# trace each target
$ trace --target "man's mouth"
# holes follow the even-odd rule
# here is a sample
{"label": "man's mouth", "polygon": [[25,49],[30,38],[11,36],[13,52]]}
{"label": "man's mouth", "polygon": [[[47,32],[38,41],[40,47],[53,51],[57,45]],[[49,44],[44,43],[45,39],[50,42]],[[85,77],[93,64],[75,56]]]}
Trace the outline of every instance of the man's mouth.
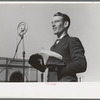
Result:
{"label": "man's mouth", "polygon": [[55,31],[58,29],[55,27],[52,29]]}

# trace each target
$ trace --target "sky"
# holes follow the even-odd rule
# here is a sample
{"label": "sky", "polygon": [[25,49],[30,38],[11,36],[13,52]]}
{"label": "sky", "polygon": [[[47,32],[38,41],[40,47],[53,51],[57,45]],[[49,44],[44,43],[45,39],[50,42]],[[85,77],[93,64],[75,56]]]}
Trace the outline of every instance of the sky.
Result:
{"label": "sky", "polygon": [[[37,53],[39,53],[42,48],[49,50],[56,38],[56,37],[53,33],[51,23],[53,16],[56,12],[62,12],[66,14],[70,17],[71,21],[71,25],[68,32],[69,35],[72,36],[80,38],[81,41],[85,49],[85,54],[87,61],[87,71],[84,73],[82,73],[83,79],[84,81],[89,82],[99,82],[100,80],[100,66],[100,60],[99,62],[100,56],[100,44],[99,46],[100,40],[100,10],[100,3],[53,3],[33,3],[27,4],[29,3],[23,4],[25,3],[19,4],[14,3],[12,4],[6,4],[8,3],[1,4],[0,2],[0,57],[8,57],[12,58],[14,55],[17,44],[20,39],[19,35],[18,37],[17,27],[19,23],[23,21],[26,22],[28,26],[28,30],[24,36],[25,52],[25,58],[28,59],[29,59],[30,55]],[[22,58],[23,46],[23,42],[21,42],[21,44],[19,46],[17,56],[18,58]]]}

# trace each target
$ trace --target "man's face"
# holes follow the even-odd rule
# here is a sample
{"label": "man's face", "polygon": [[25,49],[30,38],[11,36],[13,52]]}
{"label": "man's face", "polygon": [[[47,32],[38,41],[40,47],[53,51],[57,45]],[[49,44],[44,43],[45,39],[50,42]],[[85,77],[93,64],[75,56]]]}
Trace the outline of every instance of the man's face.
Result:
{"label": "man's face", "polygon": [[59,16],[54,16],[52,22],[52,27],[55,35],[60,36],[63,32],[65,28],[64,27],[63,17]]}

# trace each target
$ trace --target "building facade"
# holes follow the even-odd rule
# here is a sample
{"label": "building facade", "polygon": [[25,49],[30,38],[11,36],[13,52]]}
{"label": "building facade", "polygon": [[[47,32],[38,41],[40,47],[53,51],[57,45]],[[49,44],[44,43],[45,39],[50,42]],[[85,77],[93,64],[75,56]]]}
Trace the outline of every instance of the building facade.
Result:
{"label": "building facade", "polygon": [[23,59],[19,59],[15,58],[17,59],[10,58],[0,57],[0,82],[10,82],[10,77],[12,73],[17,72],[15,71],[21,72],[24,77],[24,82],[39,82],[43,81],[42,77],[42,73],[37,70],[28,64],[28,60],[25,60],[23,64]]}

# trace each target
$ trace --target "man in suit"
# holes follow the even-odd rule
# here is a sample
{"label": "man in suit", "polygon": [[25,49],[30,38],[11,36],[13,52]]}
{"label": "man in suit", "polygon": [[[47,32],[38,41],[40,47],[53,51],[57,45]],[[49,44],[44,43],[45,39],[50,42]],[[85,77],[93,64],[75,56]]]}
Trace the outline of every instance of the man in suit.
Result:
{"label": "man in suit", "polygon": [[[46,64],[46,65],[48,68],[48,82],[75,82],[79,81],[77,79],[76,73],[85,72],[87,67],[87,64],[86,59],[84,55],[85,52],[81,42],[78,38],[74,37],[70,37],[68,34],[68,29],[70,25],[70,18],[65,14],[58,12],[54,15],[52,22],[52,24],[53,30],[55,35],[57,35],[57,40],[53,45],[50,50],[59,54],[62,56],[62,59],[60,59],[50,56],[47,61]],[[44,72],[46,68],[47,67],[43,66],[45,65],[40,63],[40,59],[41,59],[43,63],[43,57],[38,54],[34,55],[32,55],[29,60],[29,64],[30,64],[42,72]],[[49,64],[49,68],[48,66]]]}
{"label": "man in suit", "polygon": [[[68,34],[68,29],[70,25],[70,19],[67,15],[60,12],[58,12],[55,14],[54,15],[52,23],[53,30],[55,35],[57,35],[58,41],[55,42],[53,46],[52,46],[50,50],[55,52],[63,56],[62,61],[60,61],[52,57],[49,57],[48,62],[47,60],[47,65],[50,64],[52,65],[49,67],[48,76],[48,82],[77,82],[77,78],[76,73],[85,72],[86,70],[87,64],[86,59],[84,55],[85,52],[83,47],[79,39],[75,37],[70,37]],[[53,65],[55,66],[52,66]]]}

